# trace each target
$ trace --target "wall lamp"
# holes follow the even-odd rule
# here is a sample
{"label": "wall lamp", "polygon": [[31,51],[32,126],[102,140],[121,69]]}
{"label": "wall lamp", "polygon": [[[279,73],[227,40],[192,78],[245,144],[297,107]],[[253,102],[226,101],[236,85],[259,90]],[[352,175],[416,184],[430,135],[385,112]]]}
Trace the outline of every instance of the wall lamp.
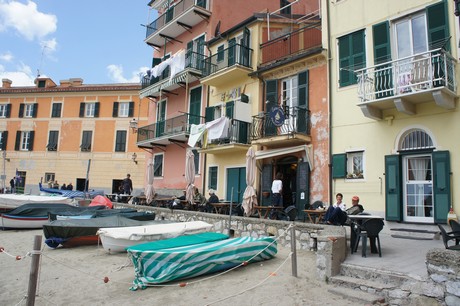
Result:
{"label": "wall lamp", "polygon": [[135,153],[133,153],[131,157],[132,161],[136,164],[138,164],[138,161],[136,160],[137,158],[137,154]]}
{"label": "wall lamp", "polygon": [[136,119],[134,117],[129,123],[129,127],[131,128],[133,133],[137,133],[138,127],[138,123]]}

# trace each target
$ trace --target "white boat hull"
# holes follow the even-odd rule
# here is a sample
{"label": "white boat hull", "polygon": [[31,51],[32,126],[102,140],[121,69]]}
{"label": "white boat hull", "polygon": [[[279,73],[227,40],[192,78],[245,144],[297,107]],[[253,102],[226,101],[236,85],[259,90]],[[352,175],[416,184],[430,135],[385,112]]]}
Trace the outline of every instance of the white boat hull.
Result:
{"label": "white boat hull", "polygon": [[202,221],[193,221],[191,222],[182,222],[162,224],[157,224],[142,226],[115,228],[101,228],[98,232],[103,248],[108,252],[125,252],[128,247],[142,243],[172,238],[182,235],[186,235],[195,234],[207,231],[211,229],[212,225]]}
{"label": "white boat hull", "polygon": [[4,214],[0,216],[2,229],[29,229],[42,228],[44,224],[48,223],[48,217],[20,217]]}

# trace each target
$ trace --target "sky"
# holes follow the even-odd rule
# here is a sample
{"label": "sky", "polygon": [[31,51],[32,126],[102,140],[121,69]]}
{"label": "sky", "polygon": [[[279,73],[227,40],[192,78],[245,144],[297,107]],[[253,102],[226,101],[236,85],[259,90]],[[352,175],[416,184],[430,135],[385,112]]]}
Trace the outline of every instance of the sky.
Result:
{"label": "sky", "polygon": [[144,42],[146,30],[145,25],[156,18],[156,12],[148,7],[148,0],[80,0],[76,1],[56,0],[0,0],[0,79],[6,78],[12,80],[12,86],[33,86],[37,75],[51,78],[57,85],[61,79],[82,78],[84,84],[103,84],[139,82],[139,74],[146,71],[151,66],[153,49]]}

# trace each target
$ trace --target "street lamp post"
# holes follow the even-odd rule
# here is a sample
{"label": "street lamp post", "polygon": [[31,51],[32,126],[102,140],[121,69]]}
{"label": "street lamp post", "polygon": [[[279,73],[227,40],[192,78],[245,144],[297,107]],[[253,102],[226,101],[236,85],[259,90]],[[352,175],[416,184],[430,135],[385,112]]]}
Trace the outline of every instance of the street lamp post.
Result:
{"label": "street lamp post", "polygon": [[6,151],[0,149],[2,151],[3,165],[3,173],[1,177],[2,181],[3,193],[6,193]]}

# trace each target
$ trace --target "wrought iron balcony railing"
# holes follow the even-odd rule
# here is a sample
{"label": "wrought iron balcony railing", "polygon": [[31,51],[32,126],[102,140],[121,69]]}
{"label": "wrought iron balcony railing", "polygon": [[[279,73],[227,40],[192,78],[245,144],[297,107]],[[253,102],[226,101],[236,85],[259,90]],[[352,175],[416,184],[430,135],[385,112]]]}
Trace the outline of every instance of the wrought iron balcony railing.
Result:
{"label": "wrought iron balcony railing", "polygon": [[271,118],[270,113],[261,113],[253,118],[251,129],[251,140],[256,140],[267,137],[279,136],[286,135],[286,136],[300,133],[306,135],[310,135],[310,111],[303,107],[292,107],[284,106],[285,121],[280,125],[275,125],[273,118]]}
{"label": "wrought iron balcony railing", "polygon": [[[201,72],[203,68],[203,60],[205,56],[196,52],[188,51],[185,56],[185,65],[184,70],[191,68],[195,69],[199,72]],[[168,65],[163,71],[160,75],[155,77],[151,75],[147,75],[141,79],[142,90],[143,89],[150,86],[170,78],[170,69]]]}
{"label": "wrought iron balcony railing", "polygon": [[414,94],[418,92],[427,91],[440,87],[445,87],[456,94],[457,83],[455,77],[456,61],[449,53],[442,49],[436,49],[430,51],[403,58],[358,70],[356,71],[358,83],[358,91],[359,103],[375,102],[392,97]]}
{"label": "wrought iron balcony railing", "polygon": [[203,64],[202,77],[208,76],[228,67],[239,65],[250,68],[252,67],[252,59],[253,49],[243,45],[237,44],[231,46],[226,49],[219,51],[215,54],[211,56],[204,59]]}
{"label": "wrought iron balcony railing", "polygon": [[321,39],[321,24],[318,22],[276,38],[264,43],[260,45],[261,55],[261,65],[263,65],[294,56],[294,55],[303,53],[314,48],[318,48],[322,46]]}
{"label": "wrought iron balcony railing", "polygon": [[249,135],[250,131],[250,123],[249,123],[234,119],[231,119],[231,123],[228,128],[228,130],[224,132],[224,136],[220,137],[221,138],[211,140],[208,144],[212,145],[215,144],[223,145],[228,144],[250,144],[250,139]]}
{"label": "wrought iron balcony railing", "polygon": [[174,136],[175,135],[185,134],[189,134],[191,124],[198,124],[202,123],[202,117],[194,115],[187,113],[185,113],[179,116],[164,120],[142,127],[138,129],[137,138],[137,142],[140,143],[150,141],[154,141],[155,139]]}
{"label": "wrought iron balcony railing", "polygon": [[196,6],[206,8],[206,0],[181,0],[174,5],[169,7],[166,11],[155,20],[148,25],[146,29],[146,38],[147,38],[154,33],[162,28],[170,22],[177,17],[182,14],[190,8]]}

